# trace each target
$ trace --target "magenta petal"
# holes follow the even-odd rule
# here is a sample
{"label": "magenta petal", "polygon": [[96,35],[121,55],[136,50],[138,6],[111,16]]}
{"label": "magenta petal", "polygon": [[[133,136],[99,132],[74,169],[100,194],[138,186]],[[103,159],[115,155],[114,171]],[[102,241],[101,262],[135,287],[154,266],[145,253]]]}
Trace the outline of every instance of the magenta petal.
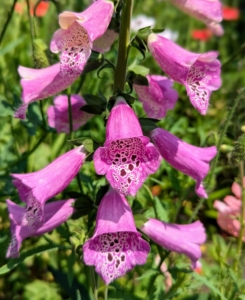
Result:
{"label": "magenta petal", "polygon": [[206,192],[203,186],[202,182],[209,170],[209,162],[213,159],[217,152],[216,147],[212,147],[202,148],[196,147],[184,142],[176,137],[170,133],[160,128],[158,128],[151,131],[151,137],[154,144],[163,158],[175,168],[180,171],[196,180],[196,192],[198,196],[206,198],[207,196]]}
{"label": "magenta petal", "polygon": [[109,51],[112,45],[116,39],[118,35],[118,33],[111,29],[107,29],[107,31],[100,37],[93,42],[93,51],[100,52],[100,53],[104,53]]}
{"label": "magenta petal", "polygon": [[[130,106],[126,102],[123,97],[118,97],[114,106],[111,111],[107,122],[106,129],[106,142],[110,142],[116,140],[128,138],[138,137],[142,137],[143,133],[140,124],[136,115]],[[150,140],[145,137],[143,138],[148,141]]]}
{"label": "magenta petal", "polygon": [[163,76],[151,75],[147,75],[148,82],[148,86],[134,84],[134,88],[140,100],[143,104],[144,109],[149,117],[159,119],[165,117],[167,110],[173,109],[178,97],[178,92],[172,89],[173,81]]}
{"label": "magenta petal", "polygon": [[124,275],[128,271],[138,264],[144,264],[146,261],[148,253],[151,250],[149,244],[141,238],[135,227],[132,212],[124,196],[111,189],[110,189],[101,201],[96,218],[96,226],[94,235],[91,239],[87,240],[83,247],[83,258],[86,265],[94,265],[96,270],[107,284],[108,284],[115,279]]}
{"label": "magenta petal", "polygon": [[201,222],[197,221],[191,224],[183,225],[174,224],[170,224],[154,219],[149,219],[140,229],[151,239],[156,243],[165,248],[172,251],[187,255],[191,259],[192,263],[192,268],[195,268],[196,261],[201,257],[200,245],[205,242],[206,237],[204,228]]}
{"label": "magenta petal", "polygon": [[[57,132],[64,132],[68,134],[70,131],[69,117],[69,113],[68,96],[66,95],[58,95],[54,100],[54,106],[50,106],[47,111],[48,118],[48,122],[50,127],[56,128]],[[80,110],[86,103],[84,99],[79,95],[71,95],[70,99],[71,103],[73,129],[73,132],[86,123],[93,115]]]}
{"label": "magenta petal", "polygon": [[70,199],[68,200],[61,200],[54,202],[46,204],[44,208],[44,223],[38,227],[34,230],[28,226],[25,226],[22,221],[25,213],[25,208],[20,206],[16,204],[10,200],[7,200],[7,204],[9,213],[10,222],[12,239],[7,251],[6,257],[19,257],[19,250],[21,246],[23,240],[29,237],[34,236],[38,236],[51,231],[63,223],[71,216],[74,211],[72,204],[74,203],[74,199]]}
{"label": "magenta petal", "polygon": [[188,51],[182,48],[173,42],[161,36],[152,33],[148,38],[148,46],[150,51],[154,58],[166,74],[171,77],[174,81],[178,82],[186,86],[187,92],[194,107],[202,114],[206,114],[208,108],[209,100],[212,91],[216,90],[221,86],[220,71],[221,66],[219,61],[215,58],[219,55],[214,51],[202,54],[194,53]]}
{"label": "magenta petal", "polygon": [[171,0],[171,2],[184,12],[203,22],[212,30],[214,34],[219,36],[223,34],[223,30],[220,24],[219,24],[222,20],[222,15],[221,2],[218,0]]}
{"label": "magenta petal", "polygon": [[101,147],[97,149],[94,158],[94,163],[95,169],[98,174],[105,174],[112,187],[120,193],[124,195],[135,195],[146,179],[149,175],[155,173],[160,164],[160,157],[156,148],[150,143],[146,145],[143,144],[140,138],[129,138],[127,139],[122,139],[114,141],[109,144],[107,143],[106,147]]}
{"label": "magenta petal", "polygon": [[81,146],[66,153],[59,157],[42,170],[27,174],[12,174],[11,176],[14,178],[13,183],[18,190],[20,198],[22,201],[26,202],[26,212],[23,218],[23,223],[35,229],[44,223],[44,215],[43,208],[45,202],[65,189],[68,184],[69,184],[79,171],[85,159],[86,155],[83,146]]}
{"label": "magenta petal", "polygon": [[21,66],[17,69],[21,77],[21,85],[23,90],[22,95],[23,104],[18,108],[14,116],[19,118],[24,119],[26,111],[28,104],[34,101],[43,99],[54,95],[60,92],[65,89],[75,81],[80,74],[75,75],[70,77],[63,77],[60,72],[60,67],[58,63],[54,65],[43,69],[36,69],[26,68]]}

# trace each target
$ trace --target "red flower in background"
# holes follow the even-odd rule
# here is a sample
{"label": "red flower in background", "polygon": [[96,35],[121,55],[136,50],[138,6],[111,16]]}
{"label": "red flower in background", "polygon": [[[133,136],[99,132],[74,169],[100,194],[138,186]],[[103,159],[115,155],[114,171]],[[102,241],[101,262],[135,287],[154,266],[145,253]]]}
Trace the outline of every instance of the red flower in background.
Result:
{"label": "red flower in background", "polygon": [[231,21],[236,20],[238,20],[240,16],[240,12],[239,12],[238,8],[226,6],[223,6],[222,9],[223,20]]}
{"label": "red flower in background", "polygon": [[[45,2],[43,1],[39,3],[36,9],[36,16],[41,17],[45,15],[46,14],[49,7],[49,2]],[[18,14],[22,15],[24,12],[26,5],[26,3],[24,2],[17,2],[15,6],[15,10]],[[30,0],[30,13],[33,17],[34,13],[34,8],[37,1]]]}
{"label": "red flower in background", "polygon": [[197,29],[193,30],[191,34],[193,39],[199,40],[202,41],[207,41],[212,37],[212,33],[210,29],[206,28],[204,29]]}

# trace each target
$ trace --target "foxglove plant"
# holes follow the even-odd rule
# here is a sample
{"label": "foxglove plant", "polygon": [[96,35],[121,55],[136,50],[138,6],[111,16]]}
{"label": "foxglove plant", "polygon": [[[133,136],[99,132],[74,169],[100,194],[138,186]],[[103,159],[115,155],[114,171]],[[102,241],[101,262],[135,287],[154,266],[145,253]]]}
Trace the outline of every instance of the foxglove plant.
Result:
{"label": "foxglove plant", "polygon": [[201,222],[197,221],[191,224],[182,225],[174,224],[170,224],[154,219],[150,219],[141,227],[141,231],[145,233],[149,238],[159,245],[169,250],[183,254],[184,254],[190,258],[192,263],[192,268],[195,268],[197,260],[201,257],[200,245],[205,242],[206,237],[205,230]]}
{"label": "foxglove plant", "polygon": [[[18,70],[21,77],[21,85],[23,90],[22,95],[23,104],[19,107],[15,113],[15,117],[25,119],[26,109],[31,102],[43,99],[54,95],[69,87],[81,74],[91,54],[93,47],[93,42],[100,38],[106,31],[112,17],[114,5],[111,1],[103,0],[97,0],[82,13],[64,12],[59,16],[59,23],[62,28],[55,32],[50,45],[50,49],[53,53],[57,53],[61,52],[60,57],[60,63],[41,69],[31,69],[20,66]],[[102,43],[101,40],[99,46],[103,45],[108,49],[107,38]]]}
{"label": "foxglove plant", "polygon": [[170,0],[171,4],[172,3],[176,6],[181,10],[189,15],[190,15],[206,24],[212,31],[215,35],[220,36],[224,34],[223,29],[220,23],[222,20],[222,9],[221,2],[218,0]]}
{"label": "foxglove plant", "polygon": [[96,220],[96,225],[93,237],[86,241],[83,247],[83,259],[86,265],[94,265],[96,270],[102,277],[106,284],[108,284],[115,279],[122,276],[136,265],[141,265],[145,263],[150,250],[150,246],[146,241],[142,239],[140,234],[136,229],[131,209],[125,197],[114,190],[110,188],[103,198],[98,209]]}
{"label": "foxglove plant", "polygon": [[63,191],[76,175],[79,171],[86,157],[86,152],[83,146],[69,151],[59,157],[43,169],[29,174],[12,174],[14,186],[18,189],[19,195],[21,200],[26,203],[25,213],[22,218],[22,224],[30,227],[34,231],[45,222],[44,207],[45,203],[51,198]]}
{"label": "foxglove plant", "polygon": [[74,199],[65,200],[61,200],[45,204],[44,209],[44,222],[38,226],[34,230],[28,226],[22,223],[25,216],[26,211],[24,207],[18,205],[8,199],[6,200],[9,213],[10,225],[12,238],[9,246],[7,252],[6,257],[12,257],[14,258],[19,257],[19,251],[22,243],[24,239],[35,236],[39,236],[51,231],[59,226],[67,220],[74,212],[73,203],[74,205]]}
{"label": "foxglove plant", "polygon": [[[70,133],[69,114],[69,104],[67,95],[58,95],[54,100],[54,105],[49,107],[47,111],[48,120],[49,126],[55,128],[59,134],[61,132]],[[70,97],[72,117],[73,129],[75,131],[81,126],[85,124],[93,115],[80,110],[80,108],[87,104],[85,100],[79,95],[71,95]]]}
{"label": "foxglove plant", "polygon": [[124,195],[136,195],[138,190],[149,175],[155,173],[160,164],[160,156],[157,150],[150,142],[148,137],[144,136],[138,120],[134,112],[122,97],[118,97],[114,106],[109,116],[106,127],[106,139],[104,147],[99,147],[94,154],[94,164],[96,172],[101,175],[105,175],[112,187],[120,193]]}
{"label": "foxglove plant", "polygon": [[215,146],[203,148],[193,146],[181,140],[165,130],[160,128],[155,128],[157,129],[152,130],[150,134],[153,143],[158,150],[161,156],[169,163],[175,168],[180,171],[196,180],[196,192],[199,197],[207,198],[207,194],[203,185],[203,180],[207,174],[209,170],[209,162],[213,159],[217,152],[217,150]]}
{"label": "foxglove plant", "polygon": [[158,119],[165,118],[167,111],[173,109],[178,98],[178,94],[176,90],[172,89],[173,81],[168,79],[167,77],[156,75],[147,75],[146,77],[148,81],[148,86],[142,85],[134,84],[134,88],[138,96],[139,101],[143,102],[143,107],[145,111],[150,118],[154,118]]}
{"label": "foxglove plant", "polygon": [[194,53],[188,51],[182,48],[173,42],[161,36],[152,33],[148,37],[148,46],[152,55],[164,72],[173,80],[182,84],[186,87],[187,93],[193,106],[202,114],[205,115],[207,111],[209,103],[209,99],[212,91],[217,90],[221,85],[220,72],[221,66],[219,60],[217,60],[218,52],[213,51],[202,54]]}

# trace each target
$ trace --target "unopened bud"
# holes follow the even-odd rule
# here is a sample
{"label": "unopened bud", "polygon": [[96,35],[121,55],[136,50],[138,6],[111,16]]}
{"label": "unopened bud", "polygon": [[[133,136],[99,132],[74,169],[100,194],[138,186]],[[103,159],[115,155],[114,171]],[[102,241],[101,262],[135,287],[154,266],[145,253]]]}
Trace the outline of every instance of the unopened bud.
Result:
{"label": "unopened bud", "polygon": [[47,48],[47,47],[44,42],[40,39],[35,39],[33,42],[33,51],[34,67],[38,69],[47,67],[50,65],[47,57],[45,51]]}
{"label": "unopened bud", "polygon": [[231,155],[230,159],[231,163],[236,165],[240,162],[245,160],[245,134],[243,134],[238,140],[236,143],[234,148],[231,154]]}

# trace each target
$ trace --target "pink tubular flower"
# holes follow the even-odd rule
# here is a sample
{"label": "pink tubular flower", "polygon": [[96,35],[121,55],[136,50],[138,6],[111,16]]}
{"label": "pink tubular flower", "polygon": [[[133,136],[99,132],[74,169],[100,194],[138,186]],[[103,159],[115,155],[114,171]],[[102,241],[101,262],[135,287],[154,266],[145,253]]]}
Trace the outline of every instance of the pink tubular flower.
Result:
{"label": "pink tubular flower", "polygon": [[205,242],[206,237],[204,228],[201,222],[197,221],[191,224],[183,225],[174,224],[170,224],[154,219],[149,219],[140,229],[152,240],[159,245],[169,250],[184,254],[190,258],[192,263],[192,268],[196,268],[196,262],[201,256],[200,245]]}
{"label": "pink tubular flower", "polygon": [[22,220],[25,214],[25,208],[20,206],[16,204],[10,200],[7,200],[8,212],[9,210],[10,225],[12,237],[11,242],[8,248],[7,252],[6,257],[19,257],[19,251],[22,243],[25,238],[33,236],[38,236],[46,233],[54,229],[59,226],[66,221],[71,216],[75,209],[72,206],[74,199],[70,199],[68,200],[61,200],[49,203],[44,206],[44,216],[45,220],[43,224],[39,226],[33,231],[30,227],[23,225]]}
{"label": "pink tubular flower", "polygon": [[83,247],[83,259],[86,265],[94,265],[96,270],[102,277],[106,284],[108,284],[115,279],[124,275],[128,271],[132,269],[137,264],[141,265],[145,263],[150,250],[150,246],[146,241],[142,239],[140,233],[137,232],[134,221],[131,209],[125,197],[112,189],[110,189],[103,198],[99,206],[97,215],[95,232],[92,238],[86,241]]}
{"label": "pink tubular flower", "polygon": [[[214,206],[218,211],[217,223],[221,228],[230,234],[236,237],[240,236],[239,235],[240,229],[240,222],[238,219],[239,215],[240,217],[241,205],[241,188],[239,184],[234,182],[232,186],[232,192],[234,193],[235,197],[231,195],[229,195],[224,198],[224,202],[217,200],[214,202]],[[243,237],[243,241],[245,242],[245,234]],[[244,180],[243,184],[245,184],[245,177]]]}
{"label": "pink tubular flower", "polygon": [[29,174],[12,174],[11,176],[14,178],[13,183],[18,190],[20,198],[22,201],[26,202],[26,206],[25,213],[22,219],[23,225],[27,225],[34,230],[42,225],[44,221],[44,206],[45,202],[65,189],[79,171],[86,157],[85,151],[83,145],[62,155],[43,169]]}
{"label": "pink tubular flower", "polygon": [[221,66],[219,60],[217,60],[218,52],[213,51],[202,54],[193,53],[186,50],[169,40],[161,36],[151,33],[148,38],[148,46],[150,51],[154,58],[166,74],[169,76],[175,81],[185,85],[189,97],[192,104],[201,114],[205,115],[207,111],[210,97],[212,91],[217,89],[221,86],[220,71]]}
{"label": "pink tubular flower", "polygon": [[203,186],[202,182],[209,170],[209,162],[213,159],[217,152],[216,148],[215,146],[203,148],[196,147],[184,142],[165,130],[160,128],[157,128],[151,131],[150,136],[154,144],[158,150],[161,156],[170,164],[175,168],[180,171],[196,180],[196,192],[198,196],[206,198],[207,196],[206,192]]}
{"label": "pink tubular flower", "polygon": [[144,109],[147,115],[151,118],[161,119],[161,118],[165,117],[167,110],[173,109],[178,98],[178,94],[176,90],[172,89],[173,81],[164,76],[156,75],[147,75],[148,86],[134,84],[134,88],[137,94],[139,99],[143,104]]}
{"label": "pink tubular flower", "polygon": [[[57,132],[64,132],[68,134],[70,132],[69,119],[69,114],[68,95],[58,95],[54,100],[54,106],[50,106],[47,111],[48,118],[48,122],[50,127],[56,128]],[[85,124],[93,115],[80,110],[80,108],[86,105],[86,101],[82,97],[78,95],[71,95],[70,99],[71,101],[72,118],[73,126],[73,131],[77,130],[81,126]]]}
{"label": "pink tubular flower", "polygon": [[96,172],[101,175],[105,174],[112,187],[120,193],[126,195],[130,195],[134,196],[143,183],[149,175],[154,173],[158,168],[160,164],[160,156],[156,148],[149,142],[149,138],[144,136],[137,117],[134,112],[122,97],[118,97],[116,102],[108,118],[106,129],[106,139],[104,147],[100,147],[95,151],[93,159]]}
{"label": "pink tubular flower", "polygon": [[94,41],[102,36],[105,32],[110,22],[113,12],[113,3],[106,0],[97,0],[82,13],[64,12],[59,15],[59,23],[62,28],[55,32],[50,46],[51,51],[55,53],[61,52],[60,59],[60,63],[51,66],[43,69],[31,69],[20,66],[18,70],[21,77],[22,93],[22,99],[23,103],[15,113],[15,117],[23,119],[25,118],[25,114],[28,104],[34,101],[39,100],[55,95],[68,87],[80,76],[90,56]]}
{"label": "pink tubular flower", "polygon": [[190,15],[206,24],[211,30],[215,35],[219,36],[223,35],[223,29],[221,25],[219,24],[222,20],[222,15],[221,4],[219,0],[170,0],[171,2],[181,10],[189,15]]}

